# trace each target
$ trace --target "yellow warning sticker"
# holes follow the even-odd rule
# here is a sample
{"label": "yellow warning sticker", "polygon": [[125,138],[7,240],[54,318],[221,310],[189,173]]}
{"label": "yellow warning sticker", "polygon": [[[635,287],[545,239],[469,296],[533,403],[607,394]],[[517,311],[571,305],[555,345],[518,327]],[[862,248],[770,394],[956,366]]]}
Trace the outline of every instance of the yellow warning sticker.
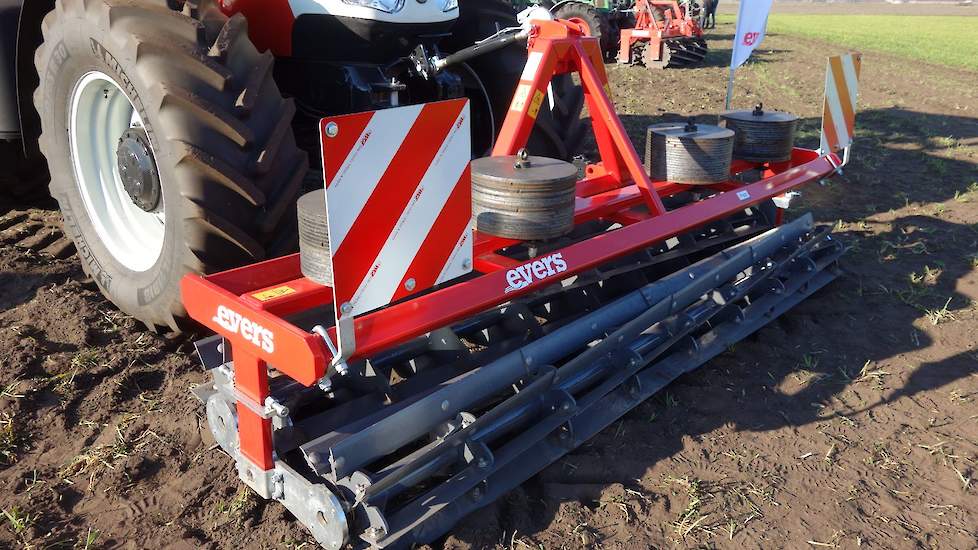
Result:
{"label": "yellow warning sticker", "polygon": [[534,120],[537,116],[544,98],[543,92],[539,90],[536,90],[533,97],[528,110],[528,116]]}
{"label": "yellow warning sticker", "polygon": [[287,286],[281,286],[252,294],[253,297],[263,302],[265,302],[273,299],[292,294],[297,292],[294,288]]}
{"label": "yellow warning sticker", "polygon": [[522,111],[525,105],[531,89],[530,84],[520,84],[516,91],[510,110],[515,111]]}

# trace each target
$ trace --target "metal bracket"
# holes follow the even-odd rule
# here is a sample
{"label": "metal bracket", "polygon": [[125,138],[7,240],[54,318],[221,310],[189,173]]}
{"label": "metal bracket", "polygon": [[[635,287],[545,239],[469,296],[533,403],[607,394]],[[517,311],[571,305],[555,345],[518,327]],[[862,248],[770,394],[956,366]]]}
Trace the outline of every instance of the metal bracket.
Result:
{"label": "metal bracket", "polygon": [[[847,146],[843,151],[843,159],[841,163],[838,163],[833,160],[833,155],[825,152],[820,149],[817,150],[817,153],[828,161],[833,168],[836,175],[843,175],[842,167],[848,163],[850,146]],[[829,180],[826,178],[822,178],[817,181],[820,186],[826,186],[830,184]]]}
{"label": "metal bracket", "polygon": [[281,484],[281,480],[275,469],[267,470],[263,470],[239,454],[236,458],[236,462],[239,478],[263,498],[266,499],[272,499],[276,493],[275,486]]}
{"label": "metal bracket", "polygon": [[194,346],[199,359],[205,370],[209,370],[222,367],[228,364],[231,360],[231,356],[226,339],[219,335],[215,335],[195,341]]}
{"label": "metal bracket", "polygon": [[[341,315],[337,318],[338,354],[333,360],[333,364],[341,375],[348,371],[346,360],[353,355],[356,350],[356,343],[354,325],[354,317],[352,313],[352,306],[344,303],[341,307]],[[340,369],[341,364],[343,368],[342,373]]]}
{"label": "metal bracket", "polygon": [[[843,174],[842,167],[848,162],[849,156],[849,147],[845,147],[843,154],[843,159],[842,163],[836,163],[833,159],[833,155],[825,153],[823,153],[824,156],[832,166],[834,169],[836,174],[841,175]],[[818,152],[822,153],[821,151]]]}
{"label": "metal bracket", "polygon": [[[216,392],[208,402],[208,419],[213,431],[215,425],[224,425],[228,427],[225,440],[214,433],[222,447],[234,459],[239,478],[262,498],[279,501],[307,527],[320,545],[329,550],[339,550],[348,541],[349,531],[345,509],[335,494],[322,484],[310,482],[280,460],[275,460],[274,469],[264,470],[253,463],[238,451],[236,417],[232,404]],[[213,415],[224,416],[223,420],[209,417]],[[217,406],[225,403],[226,410]]]}
{"label": "metal bracket", "polygon": [[488,469],[494,464],[495,460],[494,456],[488,446],[481,442],[476,442],[468,439],[463,446],[462,451],[462,457],[465,462],[469,464],[475,463],[479,469]]}
{"label": "metal bracket", "polygon": [[[311,331],[321,337],[333,357],[326,373],[316,384],[325,392],[332,391],[332,378],[334,373],[344,377],[349,371],[349,367],[346,361],[352,354],[355,349],[355,337],[353,330],[352,316],[348,316],[349,322],[343,323],[345,314],[338,319],[337,330],[339,338],[338,346],[333,343],[326,328],[318,324]],[[345,346],[344,341],[352,342]],[[349,330],[349,335],[344,333]]]}
{"label": "metal bracket", "polygon": [[789,192],[779,196],[771,198],[776,207],[783,209],[788,209],[791,205],[794,200],[801,197],[801,193],[796,191],[789,191]]}
{"label": "metal bracket", "polygon": [[308,481],[282,461],[276,461],[273,469],[264,471],[253,465],[245,458],[238,456],[236,461],[239,477],[262,497],[279,501],[307,527],[317,542],[328,550],[340,550],[348,540],[349,530],[345,509],[337,496],[324,485]]}
{"label": "metal bracket", "polygon": [[[260,404],[243,394],[234,384],[234,372],[229,363],[211,370],[213,378],[211,382],[199,385],[191,391],[194,395],[211,409],[209,402],[212,395],[219,394],[221,398],[229,403],[230,411],[225,411],[222,407],[222,415],[227,416],[228,414],[237,417],[233,410],[238,402],[263,419],[271,419],[273,430],[280,430],[287,427],[292,426],[289,407],[274,397],[268,396],[264,403]],[[234,436],[236,442],[237,435],[236,430]],[[226,445],[221,446],[227,450]]]}
{"label": "metal bracket", "polygon": [[264,403],[260,404],[244,394],[236,387],[233,390],[233,395],[235,400],[263,419],[287,418],[290,413],[289,408],[271,396],[267,397]]}

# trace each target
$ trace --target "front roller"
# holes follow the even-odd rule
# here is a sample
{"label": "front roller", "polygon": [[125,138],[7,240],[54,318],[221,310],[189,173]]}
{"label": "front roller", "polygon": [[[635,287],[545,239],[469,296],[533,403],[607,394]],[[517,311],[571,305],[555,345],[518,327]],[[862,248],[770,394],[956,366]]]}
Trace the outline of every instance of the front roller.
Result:
{"label": "front roller", "polygon": [[[321,390],[273,378],[270,403],[279,404],[262,411],[272,422],[276,454],[275,467],[265,474],[266,497],[282,501],[325,548],[338,548],[348,540],[361,547],[401,548],[434,540],[465,515],[489,503],[563,456],[682,374],[691,371],[765,325],[834,278],[843,247],[807,215],[663,277],[661,262],[630,262],[632,269],[613,269],[507,304],[353,365],[353,372],[327,393],[325,409]],[[244,477],[249,463],[240,456],[235,438],[233,368],[217,350],[218,339],[201,344],[202,355],[215,381],[197,392],[207,403],[209,426],[223,449],[236,459]],[[407,379],[391,389],[384,381],[399,374]]]}

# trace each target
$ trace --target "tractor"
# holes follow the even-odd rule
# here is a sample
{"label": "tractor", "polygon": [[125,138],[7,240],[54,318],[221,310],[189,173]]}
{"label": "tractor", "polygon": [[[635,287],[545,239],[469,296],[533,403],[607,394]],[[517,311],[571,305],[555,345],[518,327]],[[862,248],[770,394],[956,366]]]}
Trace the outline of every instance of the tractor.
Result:
{"label": "tractor", "polygon": [[[472,99],[473,150],[481,154],[490,149],[526,59],[525,48],[515,45],[487,57],[475,57],[430,75],[418,71],[425,57],[445,56],[518,23],[509,5],[495,0],[339,0],[0,0],[0,155],[7,168],[0,177],[0,192],[20,195],[50,192],[60,205],[66,235],[73,240],[85,270],[111,302],[152,329],[182,330],[187,318],[179,294],[179,278],[188,273],[208,273],[274,257],[297,249],[295,202],[301,192],[317,185],[321,165],[317,124],[321,116],[460,97]],[[565,159],[574,155],[580,135],[581,92],[569,79],[555,83],[530,146],[533,152]]]}

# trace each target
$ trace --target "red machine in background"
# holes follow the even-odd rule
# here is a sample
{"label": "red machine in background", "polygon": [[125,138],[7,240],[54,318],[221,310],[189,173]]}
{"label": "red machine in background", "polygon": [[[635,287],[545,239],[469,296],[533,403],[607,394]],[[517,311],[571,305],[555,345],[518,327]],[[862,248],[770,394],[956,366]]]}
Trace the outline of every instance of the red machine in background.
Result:
{"label": "red machine in background", "polygon": [[634,27],[621,29],[617,59],[621,63],[642,64],[649,68],[688,67],[697,65],[705,59],[708,49],[707,44],[703,37],[703,31],[691,10],[680,6],[676,0],[636,0],[634,11],[635,22]]}
{"label": "red machine in background", "polygon": [[693,2],[681,3],[676,0],[612,0],[594,0],[590,2],[579,0],[571,0],[557,3],[548,7],[556,18],[569,21],[577,25],[587,35],[598,38],[606,60],[613,59],[620,63],[644,65],[654,69],[697,66],[705,59],[708,50],[703,31],[698,22],[699,6]]}

